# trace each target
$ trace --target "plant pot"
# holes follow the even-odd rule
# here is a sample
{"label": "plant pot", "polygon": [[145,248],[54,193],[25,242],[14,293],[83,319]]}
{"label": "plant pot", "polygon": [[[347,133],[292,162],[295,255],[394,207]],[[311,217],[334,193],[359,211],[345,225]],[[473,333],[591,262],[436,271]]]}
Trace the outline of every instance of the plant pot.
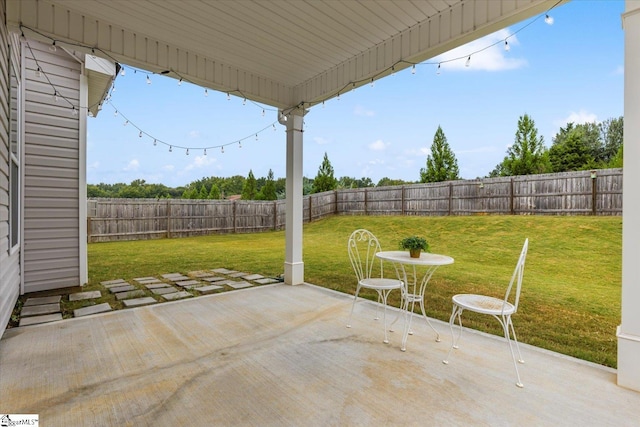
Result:
{"label": "plant pot", "polygon": [[410,249],[409,251],[411,259],[412,258],[420,258],[421,250],[422,249]]}

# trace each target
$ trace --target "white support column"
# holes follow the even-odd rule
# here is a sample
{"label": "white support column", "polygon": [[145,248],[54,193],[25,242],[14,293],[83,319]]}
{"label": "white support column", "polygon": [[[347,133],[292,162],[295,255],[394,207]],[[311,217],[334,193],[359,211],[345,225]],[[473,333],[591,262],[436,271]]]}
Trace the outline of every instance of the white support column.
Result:
{"label": "white support column", "polygon": [[79,122],[79,130],[78,173],[79,193],[78,197],[79,203],[79,222],[78,226],[79,236],[79,285],[83,286],[88,283],[87,227],[87,190],[86,173],[87,151],[87,115],[88,111],[87,107],[88,99],[88,83],[85,71],[84,65],[82,65],[82,70],[80,75],[79,110],[78,118]]}
{"label": "white support column", "polygon": [[620,386],[640,391],[640,318],[640,247],[640,2],[626,0],[626,10],[623,16],[623,25],[625,36],[624,107],[623,222],[622,287],[622,304],[621,323],[617,329],[618,345],[618,373],[617,382]]}
{"label": "white support column", "polygon": [[280,123],[286,126],[286,157],[286,224],[285,237],[286,241],[284,269],[284,283],[292,286],[304,283],[304,266],[302,252],[303,236],[303,135],[302,127],[305,111],[297,108],[286,116],[281,118]]}

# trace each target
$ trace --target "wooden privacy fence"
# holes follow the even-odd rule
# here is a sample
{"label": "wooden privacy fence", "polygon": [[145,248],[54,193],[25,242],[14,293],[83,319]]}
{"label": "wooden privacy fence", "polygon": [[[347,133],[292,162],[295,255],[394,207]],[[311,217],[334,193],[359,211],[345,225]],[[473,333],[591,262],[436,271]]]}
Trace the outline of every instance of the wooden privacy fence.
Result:
{"label": "wooden privacy fence", "polygon": [[[482,214],[543,215],[622,215],[622,169],[604,169],[604,170],[452,181],[438,183],[339,190],[305,196],[303,202],[303,221],[308,222],[336,214],[353,215],[478,215]],[[88,242],[151,239],[165,237],[180,237],[218,233],[244,233],[283,229],[285,225],[285,201],[244,201],[176,199],[93,199],[88,201]]]}

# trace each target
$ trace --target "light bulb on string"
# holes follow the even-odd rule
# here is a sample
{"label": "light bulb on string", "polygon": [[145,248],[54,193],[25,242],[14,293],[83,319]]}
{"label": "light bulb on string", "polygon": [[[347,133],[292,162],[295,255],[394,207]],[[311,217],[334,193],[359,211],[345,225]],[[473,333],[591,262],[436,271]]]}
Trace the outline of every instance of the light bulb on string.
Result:
{"label": "light bulb on string", "polygon": [[224,153],[224,146],[221,146],[221,153]]}
{"label": "light bulb on string", "polygon": [[413,64],[411,73],[415,75],[416,71],[416,66],[417,65]]}
{"label": "light bulb on string", "polygon": [[89,111],[88,114],[89,117],[94,117],[94,116],[93,112]]}
{"label": "light bulb on string", "polygon": [[227,99],[229,102],[230,98],[230,95],[227,91]]}
{"label": "light bulb on string", "polygon": [[78,116],[78,110],[74,107],[76,106],[73,106],[72,111],[72,115],[74,116]]}
{"label": "light bulb on string", "polygon": [[117,117],[118,116],[118,112],[116,109],[114,112],[114,117]]}
{"label": "light bulb on string", "polygon": [[436,73],[438,75],[440,75],[441,71],[441,65],[439,62]]}
{"label": "light bulb on string", "polygon": [[204,156],[208,155],[207,154],[207,150],[205,147],[204,152]]}
{"label": "light bulb on string", "polygon": [[149,75],[146,76],[146,82],[148,86],[149,84],[150,86],[151,82]]}
{"label": "light bulb on string", "polygon": [[371,87],[374,87],[374,80],[372,77],[370,84]]}
{"label": "light bulb on string", "polygon": [[238,141],[238,148],[240,148],[241,150],[242,146],[241,141]]}
{"label": "light bulb on string", "polygon": [[554,21],[554,18],[551,16],[547,14],[546,14],[544,19],[545,23],[549,25],[553,25]]}
{"label": "light bulb on string", "polygon": [[339,102],[340,98],[340,93],[338,93],[337,95],[337,99]]}
{"label": "light bulb on string", "polygon": [[123,125],[123,126],[127,126],[127,125],[129,122],[130,121],[126,120]]}
{"label": "light bulb on string", "polygon": [[187,157],[189,154],[189,150],[187,147],[186,152]]}
{"label": "light bulb on string", "polygon": [[258,141],[258,135],[256,132],[255,136],[255,140]]}
{"label": "light bulb on string", "polygon": [[157,146],[157,141],[154,137],[153,145],[156,146]]}
{"label": "light bulb on string", "polygon": [[205,88],[204,92],[204,96],[207,97],[208,97],[208,89]]}
{"label": "light bulb on string", "polygon": [[276,131],[276,129],[275,124],[272,124],[273,130]]}
{"label": "light bulb on string", "polygon": [[59,99],[58,93],[59,92],[55,91],[53,97],[54,101],[56,101],[56,103]]}
{"label": "light bulb on string", "polygon": [[41,78],[42,76],[42,71],[40,67],[41,66],[38,66],[36,72],[36,76],[37,78]]}
{"label": "light bulb on string", "polygon": [[183,79],[181,77],[178,82],[178,86],[181,86],[182,84]]}
{"label": "light bulb on string", "polygon": [[139,133],[139,138],[142,138],[143,134],[143,133],[141,130]]}
{"label": "light bulb on string", "polygon": [[56,52],[57,50],[56,46],[56,42],[57,41],[53,40],[52,44],[49,48],[50,51],[52,52]]}
{"label": "light bulb on string", "polygon": [[172,152],[172,147],[170,144],[169,148],[169,152]]}
{"label": "light bulb on string", "polygon": [[325,106],[325,102],[323,99],[322,103],[322,107],[324,110]]}
{"label": "light bulb on string", "polygon": [[125,68],[123,66],[120,71],[120,76],[125,76],[126,72]]}
{"label": "light bulb on string", "polygon": [[244,105],[242,106],[246,105],[246,98],[244,98],[243,101],[242,105]]}
{"label": "light bulb on string", "polygon": [[470,65],[471,57],[469,56],[466,61],[465,63],[465,67],[469,67]]}
{"label": "light bulb on string", "polygon": [[263,118],[265,115],[265,111],[266,110],[262,109],[262,114]]}
{"label": "light bulb on string", "polygon": [[504,50],[506,51],[510,51],[510,45],[509,45],[507,40],[505,40],[504,45]]}

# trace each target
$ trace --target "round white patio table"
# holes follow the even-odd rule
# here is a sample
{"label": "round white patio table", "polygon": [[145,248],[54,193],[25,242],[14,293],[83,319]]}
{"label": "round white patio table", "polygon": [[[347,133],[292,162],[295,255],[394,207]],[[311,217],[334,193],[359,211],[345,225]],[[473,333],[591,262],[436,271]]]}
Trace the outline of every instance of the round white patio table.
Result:
{"label": "round white patio table", "polygon": [[[448,265],[454,262],[454,258],[444,255],[422,252],[419,258],[412,258],[408,251],[382,251],[375,254],[379,258],[392,263],[400,280],[405,284],[402,294],[401,306],[405,314],[405,319],[401,349],[402,351],[406,351],[406,342],[409,334],[413,334],[411,327],[412,315],[416,301],[420,304],[421,312],[427,323],[433,330],[436,334],[436,342],[440,341],[439,334],[429,320],[425,312],[424,297],[427,285],[436,269],[443,265]],[[423,269],[418,267],[425,267],[424,274],[419,274]],[[392,324],[392,326],[398,319],[397,317]]]}

